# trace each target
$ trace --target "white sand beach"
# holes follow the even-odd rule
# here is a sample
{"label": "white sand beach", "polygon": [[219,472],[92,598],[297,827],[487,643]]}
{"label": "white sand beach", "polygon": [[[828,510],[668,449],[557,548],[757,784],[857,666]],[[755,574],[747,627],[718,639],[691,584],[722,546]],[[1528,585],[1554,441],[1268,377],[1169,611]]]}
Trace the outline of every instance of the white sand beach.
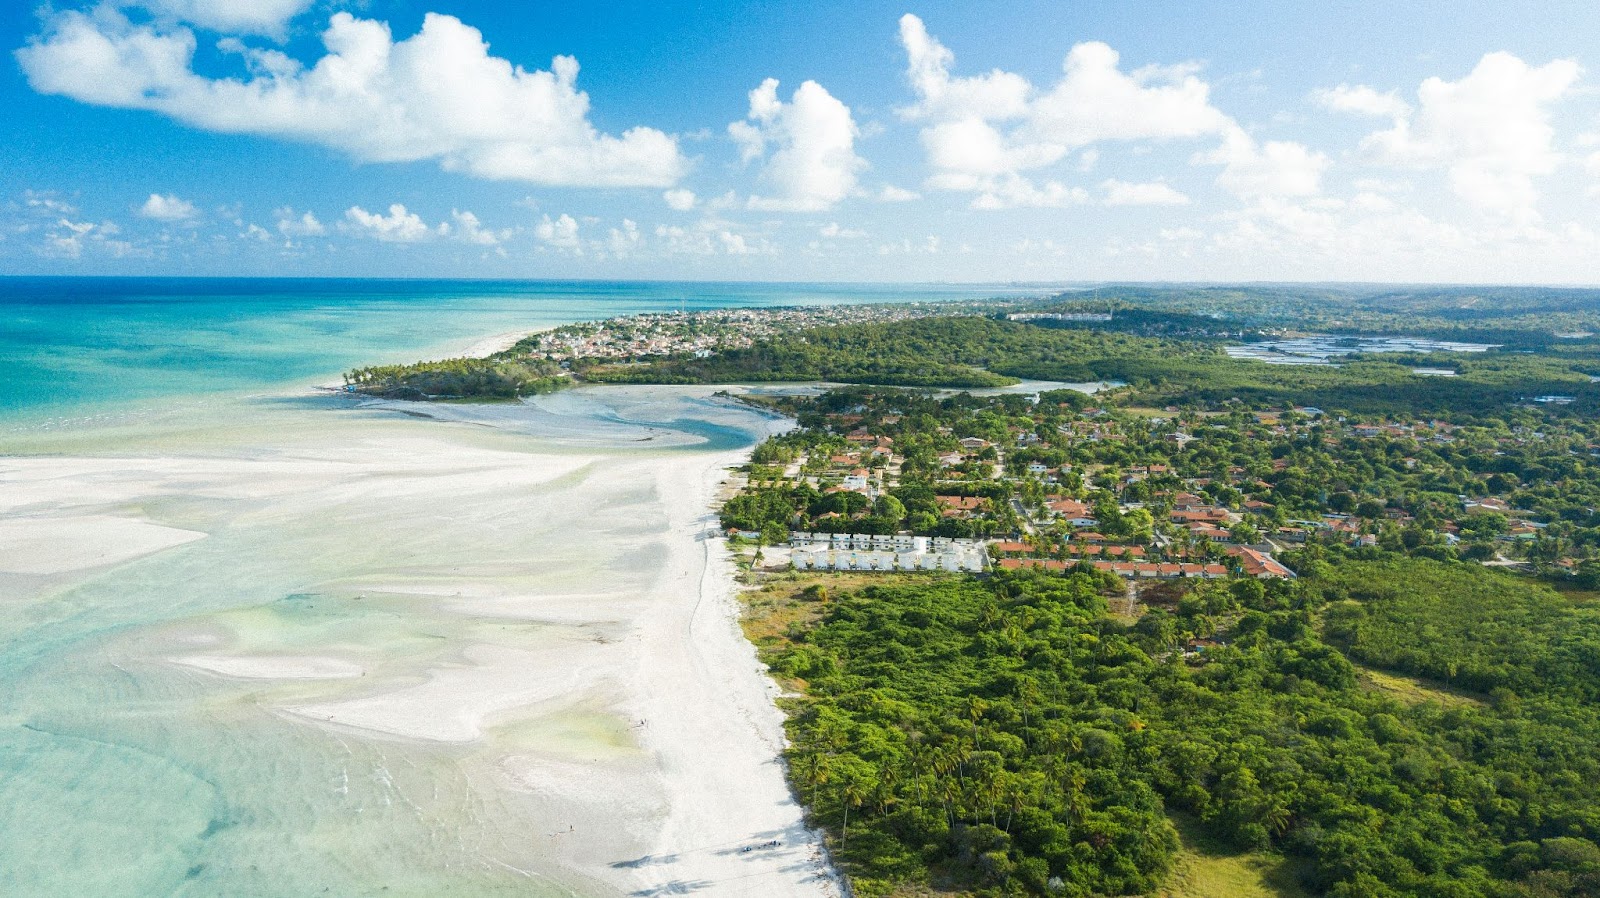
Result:
{"label": "white sand beach", "polygon": [[524,338],[554,328],[547,327],[534,329],[507,332],[486,337],[470,344],[460,353],[460,357],[473,358],[484,358],[509,349]]}
{"label": "white sand beach", "polygon": [[[221,730],[247,725],[329,759],[372,756],[383,793],[411,805],[420,824],[478,834],[417,848],[472,879],[529,894],[835,896],[841,892],[784,781],[782,720],[771,684],[739,630],[731,567],[708,506],[728,466],[741,462],[745,450],[669,448],[695,439],[662,424],[689,410],[722,424],[765,428],[760,416],[707,401],[709,390],[625,390],[558,397],[539,405],[298,409],[144,442],[85,437],[80,451],[11,455],[0,468],[0,605],[68,615],[115,594],[142,623],[120,629],[93,657],[161,694],[188,690],[184,715]],[[376,821],[351,817],[351,840]],[[397,751],[412,774],[407,782],[394,765]],[[282,797],[250,796],[267,809]]]}

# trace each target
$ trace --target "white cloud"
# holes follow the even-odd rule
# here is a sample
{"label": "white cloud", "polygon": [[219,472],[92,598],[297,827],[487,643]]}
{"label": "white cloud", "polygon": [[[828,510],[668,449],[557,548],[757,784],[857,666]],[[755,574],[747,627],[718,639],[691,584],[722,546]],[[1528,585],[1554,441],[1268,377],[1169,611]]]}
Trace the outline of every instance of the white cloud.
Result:
{"label": "white cloud", "polygon": [[[1090,170],[1101,161],[1097,143],[1220,138],[1218,149],[1194,155],[1192,163],[1223,165],[1218,184],[1244,197],[1316,193],[1327,158],[1297,143],[1276,140],[1259,145],[1240,125],[1210,102],[1209,85],[1198,76],[1196,65],[1145,66],[1124,72],[1118,52],[1101,42],[1075,44],[1064,59],[1062,78],[1047,89],[1038,89],[1021,76],[998,70],[968,78],[950,75],[954,54],[928,34],[921,20],[909,13],[900,20],[901,41],[908,58],[908,76],[919,102],[901,112],[906,118],[924,123],[920,136],[933,172],[927,182],[931,188],[975,192],[974,208],[999,209],[1017,206],[1064,206],[1088,201],[1087,191],[1049,180],[1036,184],[1028,173],[1056,165],[1077,151],[1079,170]],[[1143,199],[1176,202],[1181,193],[1146,190]],[[1137,202],[1135,193],[1122,192],[1117,199]]]}
{"label": "white cloud", "polygon": [[29,208],[61,215],[71,215],[76,214],[78,210],[76,206],[59,198],[53,191],[42,191],[26,190],[24,194],[24,202]]}
{"label": "white cloud", "polygon": [[1100,185],[1106,193],[1104,201],[1107,206],[1138,205],[1187,205],[1190,201],[1187,196],[1163,182],[1131,183],[1115,179],[1108,179]]}
{"label": "white cloud", "polygon": [[311,211],[307,211],[297,217],[291,208],[285,207],[276,211],[277,223],[276,227],[280,234],[290,238],[299,237],[317,237],[326,235],[326,228]]}
{"label": "white cloud", "polygon": [[955,55],[928,33],[922,19],[912,14],[906,14],[899,19],[900,38],[908,59],[908,77],[918,97],[918,105],[901,111],[909,119],[954,119],[981,117],[1003,120],[1018,118],[1025,114],[1032,87],[1027,80],[1016,74],[995,70],[980,76],[952,78],[949,71]]}
{"label": "white cloud", "polygon": [[710,256],[719,254],[738,255],[773,254],[776,250],[766,239],[757,237],[753,239],[732,230],[729,223],[715,218],[706,218],[691,226],[658,226],[654,232],[659,249],[669,254]]}
{"label": "white cloud", "polygon": [[769,78],[749,94],[749,112],[746,120],[729,124],[728,131],[746,162],[766,156],[769,143],[774,149],[764,164],[761,178],[775,190],[771,196],[750,196],[750,208],[777,211],[817,211],[831,208],[855,190],[857,172],[867,165],[852,149],[858,131],[849,108],[815,81],[805,81],[785,104],[777,95],[778,80]]}
{"label": "white cloud", "polygon": [[684,212],[692,210],[697,202],[697,197],[693,191],[681,188],[667,190],[663,194],[663,198],[669,207],[675,211]]}
{"label": "white cloud", "polygon": [[753,252],[742,235],[724,230],[717,235],[725,253],[732,255],[747,255]]}
{"label": "white cloud", "polygon": [[641,237],[636,221],[624,218],[621,228],[611,228],[609,232],[606,247],[613,255],[621,257],[629,255],[640,245]]}
{"label": "white cloud", "polygon": [[191,203],[171,194],[164,195],[152,193],[139,210],[140,215],[149,219],[170,223],[191,220],[198,216],[198,209]]}
{"label": "white cloud", "polygon": [[1213,235],[1210,249],[1219,254],[1232,254],[1254,268],[1247,276],[1339,277],[1344,279],[1478,281],[1503,280],[1505,271],[1517,271],[1521,277],[1558,272],[1557,279],[1584,279],[1582,263],[1600,247],[1600,236],[1578,223],[1553,228],[1486,217],[1469,223],[1442,220],[1372,194],[1359,194],[1348,202],[1335,199],[1289,200],[1269,197],[1246,209],[1226,216],[1233,228]]}
{"label": "white cloud", "polygon": [[310,7],[312,0],[124,0],[123,6],[143,6],[160,19],[187,22],[203,28],[231,34],[255,34],[282,37],[286,23]]}
{"label": "white cloud", "polygon": [[[1090,42],[1073,46],[1064,60],[1062,79],[1042,92],[1020,75],[997,70],[978,76],[952,76],[953,53],[928,33],[921,19],[907,13],[900,21],[900,37],[908,59],[908,76],[919,102],[901,112],[908,119],[924,122],[921,139],[934,173],[929,180],[930,187],[977,192],[979,208],[999,208],[1009,205],[1060,205],[1081,200],[1059,183],[1036,187],[1023,180],[1023,173],[1057,164],[1073,151],[1104,141],[1187,139],[1224,134],[1236,125],[1209,102],[1209,86],[1195,75],[1193,66],[1148,66],[1124,73],[1117,52],[1104,43]],[[1079,160],[1085,168],[1094,166],[1099,152],[1090,149]]]}
{"label": "white cloud", "polygon": [[542,242],[552,247],[577,251],[581,253],[581,242],[579,236],[579,223],[568,214],[562,214],[554,220],[547,213],[535,227],[535,236]]}
{"label": "white cloud", "polygon": [[437,161],[443,168],[479,177],[564,186],[672,186],[687,167],[674,139],[657,130],[638,126],[615,136],[600,133],[589,123],[589,97],[574,87],[579,65],[573,57],[557,56],[549,71],[526,70],[490,53],[481,33],[451,16],[429,13],[417,35],[394,42],[387,24],[337,12],[321,37],[328,53],[308,68],[277,51],[245,51],[254,72],[244,79],[210,79],[191,69],[197,40],[191,29],[160,24],[136,25],[117,12],[103,8],[92,14],[70,11],[49,16],[46,32],[15,53],[32,87],[41,93],[63,95],[91,104],[157,112],[201,129],[290,139],[334,148],[365,162]]}
{"label": "white cloud", "polygon": [[1249,199],[1267,196],[1310,196],[1319,193],[1322,175],[1329,164],[1327,157],[1298,143],[1286,141],[1271,141],[1261,144],[1240,128],[1229,129],[1219,149],[1198,157],[1203,161],[1225,166],[1216,181],[1219,185],[1241,197]]}
{"label": "white cloud", "polygon": [[855,239],[867,236],[864,230],[843,227],[836,222],[830,222],[819,229],[820,236],[831,239]]}
{"label": "white cloud", "polygon": [[893,203],[910,202],[922,198],[920,193],[893,185],[884,185],[877,195],[877,199],[881,202]]}
{"label": "white cloud", "polygon": [[677,254],[708,255],[714,252],[709,237],[703,232],[677,225],[672,226],[660,225],[655,229],[655,235],[666,252]]}
{"label": "white cloud", "polygon": [[1368,86],[1342,84],[1334,88],[1318,90],[1312,95],[1322,106],[1335,111],[1399,119],[1410,115],[1411,108],[1394,90],[1383,94]]}
{"label": "white cloud", "polygon": [[451,215],[453,224],[443,226],[441,231],[454,236],[458,241],[483,246],[496,246],[511,238],[514,233],[511,229],[496,230],[485,228],[475,214],[470,211],[461,211],[452,209]]}
{"label": "white cloud", "polygon": [[1476,207],[1525,223],[1537,220],[1538,191],[1533,179],[1553,172],[1562,157],[1553,147],[1554,131],[1549,122],[1549,108],[1570,92],[1582,71],[1575,61],[1560,59],[1535,68],[1506,52],[1487,53],[1469,74],[1454,82],[1431,76],[1419,86],[1416,112],[1398,116],[1391,128],[1369,134],[1362,147],[1379,160],[1393,165],[1423,168],[1443,168],[1456,195]]}
{"label": "white cloud", "polygon": [[1039,185],[1016,174],[987,180],[980,187],[981,191],[972,202],[972,208],[986,210],[998,210],[1019,207],[1058,208],[1089,203],[1090,197],[1089,192],[1080,187],[1070,187],[1051,180]]}
{"label": "white cloud", "polygon": [[56,220],[44,234],[45,242],[38,249],[43,255],[76,259],[82,257],[86,249],[91,247],[119,258],[134,254],[135,248],[131,243],[114,239],[121,231],[119,226],[109,220],[98,223],[73,221],[64,215]]}
{"label": "white cloud", "polygon": [[[386,242],[417,242],[434,235],[434,231],[425,224],[419,215],[408,211],[404,204],[391,204],[388,216],[369,212],[359,206],[354,206],[345,211],[345,220],[341,224],[348,230]],[[446,226],[441,225],[440,232],[447,230]]]}

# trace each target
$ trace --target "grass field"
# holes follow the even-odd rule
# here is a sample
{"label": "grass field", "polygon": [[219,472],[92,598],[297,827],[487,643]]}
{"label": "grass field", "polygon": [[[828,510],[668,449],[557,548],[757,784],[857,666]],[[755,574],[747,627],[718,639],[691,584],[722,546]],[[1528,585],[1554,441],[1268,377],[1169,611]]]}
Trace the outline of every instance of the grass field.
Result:
{"label": "grass field", "polygon": [[1485,705],[1484,698],[1469,692],[1448,688],[1438,683],[1376,669],[1352,662],[1357,670],[1360,685],[1364,688],[1387,696],[1407,705],[1416,705],[1431,701],[1447,707],[1468,707]]}
{"label": "grass field", "polygon": [[1313,894],[1300,886],[1297,865],[1276,855],[1260,852],[1238,852],[1221,845],[1207,835],[1197,818],[1174,814],[1172,818],[1181,835],[1182,845],[1166,887],[1152,894],[1149,898],[1312,898]]}

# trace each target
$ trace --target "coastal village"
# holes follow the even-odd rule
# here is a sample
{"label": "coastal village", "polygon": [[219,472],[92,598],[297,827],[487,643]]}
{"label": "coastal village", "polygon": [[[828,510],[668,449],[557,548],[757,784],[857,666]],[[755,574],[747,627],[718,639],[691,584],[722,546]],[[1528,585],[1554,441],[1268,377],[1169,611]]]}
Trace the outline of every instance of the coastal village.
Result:
{"label": "coastal village", "polygon": [[[812,438],[775,442],[758,455],[742,494],[782,498],[761,526],[754,526],[737,500],[723,512],[731,537],[761,545],[764,566],[807,571],[896,572],[976,572],[996,569],[1066,571],[1082,563],[1131,581],[1228,578],[1285,579],[1296,576],[1275,554],[1321,541],[1373,548],[1381,539],[1457,547],[1470,540],[1485,564],[1526,568],[1526,549],[1546,527],[1536,511],[1516,508],[1506,495],[1456,495],[1453,508],[1430,507],[1422,516],[1368,486],[1363,490],[1307,489],[1306,462],[1327,463],[1330,450],[1377,450],[1400,474],[1423,475],[1441,463],[1437,453],[1467,439],[1456,426],[1440,421],[1398,422],[1337,417],[1309,407],[1205,413],[1176,409],[1115,409],[1066,392],[973,399],[944,410],[945,424],[924,412],[913,427],[892,396],[869,392],[847,407],[801,416]],[[1512,448],[1545,439],[1539,431],[1498,434],[1495,446]],[[1272,448],[1266,458],[1229,458],[1241,444]],[[1577,560],[1560,556],[1553,565],[1571,570]],[[1297,457],[1294,447],[1324,449]],[[1512,480],[1491,478],[1490,486],[1505,487]]]}
{"label": "coastal village", "polygon": [[514,347],[516,353],[567,365],[579,362],[624,362],[686,356],[703,358],[724,350],[744,348],[774,336],[826,326],[893,322],[1006,307],[1005,301],[972,302],[790,306],[775,308],[724,308],[695,311],[684,310],[630,315],[566,325],[529,336]]}

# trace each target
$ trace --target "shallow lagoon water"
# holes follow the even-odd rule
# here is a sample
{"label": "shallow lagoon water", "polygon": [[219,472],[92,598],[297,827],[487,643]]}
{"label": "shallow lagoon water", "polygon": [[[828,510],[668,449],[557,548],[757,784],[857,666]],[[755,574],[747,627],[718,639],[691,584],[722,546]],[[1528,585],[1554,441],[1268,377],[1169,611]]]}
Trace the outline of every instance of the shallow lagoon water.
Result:
{"label": "shallow lagoon water", "polygon": [[[412,894],[606,894],[552,863],[549,815],[537,793],[502,788],[500,762],[517,753],[627,755],[632,750],[602,682],[505,683],[504,665],[475,655],[570,657],[584,664],[581,647],[624,632],[608,623],[614,607],[645,590],[659,561],[662,509],[640,456],[710,453],[704,432],[726,445],[748,444],[764,421],[713,399],[668,397],[658,407],[639,394],[620,406],[575,396],[588,413],[551,414],[532,407],[485,407],[512,428],[471,424],[473,406],[451,407],[464,422],[416,420],[385,403],[241,403],[238,421],[166,421],[183,435],[183,455],[159,432],[144,446],[124,430],[50,442],[82,464],[63,471],[59,457],[18,457],[0,467],[9,515],[125,515],[206,534],[203,539],[108,568],[0,578],[0,667],[8,687],[0,702],[0,865],[12,894],[194,895]],[[506,708],[474,708],[452,721],[454,699],[510,692]],[[387,698],[369,709],[362,700],[409,691],[427,722],[419,728]],[[46,464],[49,500],[37,501],[34,462]],[[497,680],[428,691],[439,677],[472,678]],[[518,459],[543,469],[515,477]]]}
{"label": "shallow lagoon water", "polygon": [[[680,302],[684,290],[617,286],[599,303],[542,285],[529,296],[471,285],[431,300],[414,284],[391,296],[281,289],[269,303],[229,309],[245,289],[141,286],[142,294],[70,296],[71,284],[47,285],[48,303],[10,281],[0,303],[0,395],[0,521],[50,537],[0,555],[0,874],[6,895],[611,895],[637,891],[636,884],[703,882],[661,860],[658,825],[675,799],[633,717],[642,716],[633,671],[668,574],[692,588],[682,554],[698,524],[680,508],[685,487],[733,460],[775,422],[703,390],[583,389],[518,404],[413,406],[312,393],[307,387],[354,363],[419,357],[490,334]],[[724,287],[705,303],[777,305],[850,291]],[[757,860],[724,845],[693,843],[678,856],[700,871]],[[758,811],[768,815],[785,798],[775,766],[759,774]],[[748,886],[792,881],[798,860],[738,876]],[[864,290],[843,299],[928,298],[951,294]],[[711,807],[718,820],[743,810]]]}

